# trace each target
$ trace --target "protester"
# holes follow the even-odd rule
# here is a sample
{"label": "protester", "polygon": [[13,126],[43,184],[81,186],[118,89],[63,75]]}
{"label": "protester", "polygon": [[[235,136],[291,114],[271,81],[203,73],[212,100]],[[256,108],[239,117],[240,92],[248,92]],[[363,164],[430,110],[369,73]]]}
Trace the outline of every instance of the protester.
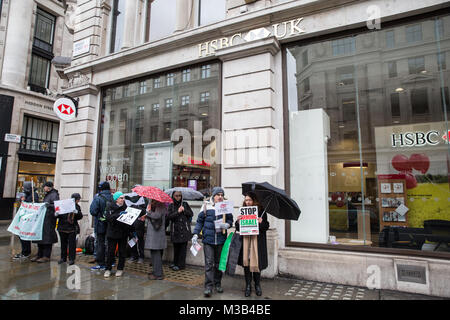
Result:
{"label": "protester", "polygon": [[[262,215],[263,210],[258,201],[256,194],[252,192],[245,193],[245,199],[242,206],[244,207],[249,206],[258,206],[258,211],[259,235],[253,235],[241,236],[242,240],[242,245],[238,260],[238,264],[244,268],[245,280],[246,281],[245,296],[248,297],[251,295],[251,287],[252,275],[255,285],[255,291],[257,296],[262,296],[262,290],[260,285],[261,271],[268,266],[267,246],[266,237],[266,232],[269,228],[269,223],[267,219],[267,212]],[[240,231],[240,224],[239,222],[243,216],[238,216],[235,225],[236,231]]]}
{"label": "protester", "polygon": [[127,240],[130,227],[126,224],[116,220],[123,214],[124,214],[127,207],[123,193],[119,191],[113,194],[113,199],[115,202],[108,204],[106,211],[107,229],[107,234],[106,232],[108,246],[107,253],[107,263],[104,277],[110,277],[115,254],[116,245],[118,247],[119,257],[117,266],[116,277],[119,277],[123,275],[123,271],[125,264]]}
{"label": "protester", "polygon": [[[131,249],[131,257],[128,262],[132,262],[143,263],[144,261],[144,249],[145,241],[144,243],[145,225],[145,219],[146,209],[148,202],[145,197],[141,204],[138,204],[141,197],[139,196],[135,196],[128,199],[130,207],[141,210],[139,217],[135,221],[132,226],[130,238],[137,237],[137,243]],[[125,197],[125,198],[127,202],[127,197]]]}
{"label": "protester", "polygon": [[160,280],[164,279],[162,260],[163,251],[167,245],[166,240],[165,227],[167,212],[166,206],[162,203],[152,199],[146,210],[146,217],[149,221],[147,228],[147,231],[145,243],[145,248],[150,249],[153,272],[148,274],[148,278],[151,280]]}
{"label": "protester", "polygon": [[174,252],[174,266],[171,268],[175,271],[185,269],[186,253],[188,240],[189,241],[192,235],[190,226],[193,215],[192,210],[187,202],[183,201],[181,191],[175,191],[172,196],[173,201],[168,208],[168,218],[171,222],[170,227],[171,240],[173,244]]}
{"label": "protester", "polygon": [[106,258],[106,238],[107,224],[105,216],[105,212],[108,202],[113,202],[113,198],[111,194],[109,182],[104,181],[98,186],[99,193],[95,195],[93,200],[90,206],[90,213],[94,218],[95,247],[95,261],[97,262],[97,266],[92,267],[91,270],[106,270],[106,263],[105,265]]}
{"label": "protester", "polygon": [[38,255],[29,261],[41,263],[49,262],[51,257],[52,247],[53,243],[57,243],[58,240],[57,235],[55,230],[56,226],[56,220],[54,202],[60,200],[58,191],[54,187],[52,182],[49,181],[44,184],[44,190],[46,194],[44,197],[43,202],[46,203],[46,213],[43,224],[42,240],[32,242],[38,244]]}
{"label": "protester", "polygon": [[58,216],[58,225],[57,230],[59,234],[61,242],[61,258],[58,262],[59,265],[67,261],[67,253],[69,256],[69,265],[73,265],[75,261],[76,253],[76,235],[80,233],[80,229],[78,224],[78,220],[81,220],[83,217],[79,204],[81,197],[79,193],[75,193],[70,196],[75,200],[75,211],[66,214],[62,214]]}
{"label": "protester", "polygon": [[222,272],[218,270],[222,248],[227,238],[227,232],[223,233],[222,230],[226,230],[232,225],[233,219],[233,214],[226,214],[226,222],[221,222],[217,225],[221,228],[216,233],[215,220],[218,219],[222,220],[223,215],[216,216],[216,212],[214,206],[215,204],[224,200],[224,190],[220,187],[214,187],[212,193],[210,200],[203,205],[197,219],[196,225],[193,234],[192,243],[197,244],[198,235],[202,232],[203,237],[202,242],[204,246],[205,268],[205,287],[204,296],[209,298],[212,294],[213,285],[218,293],[224,292],[221,286]]}
{"label": "protester", "polygon": [[[25,195],[19,199],[23,202],[32,203],[39,203],[39,198],[37,193],[34,189],[34,200],[33,202],[32,182],[28,181],[26,181],[23,185],[23,191]],[[31,254],[31,241],[24,240],[20,239],[22,249],[20,254],[18,254],[13,257],[13,260],[25,260],[29,258]]]}

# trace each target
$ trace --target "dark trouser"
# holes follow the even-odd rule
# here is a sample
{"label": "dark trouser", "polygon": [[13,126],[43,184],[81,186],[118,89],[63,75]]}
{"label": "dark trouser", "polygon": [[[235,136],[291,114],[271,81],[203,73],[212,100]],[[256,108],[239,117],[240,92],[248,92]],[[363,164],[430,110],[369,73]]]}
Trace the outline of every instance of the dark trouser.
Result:
{"label": "dark trouser", "polygon": [[187,242],[182,242],[184,243],[173,243],[174,251],[174,265],[180,268],[180,269],[184,269],[185,268],[186,256]]}
{"label": "dark trouser", "polygon": [[118,245],[119,257],[118,265],[117,266],[117,270],[123,270],[125,265],[126,254],[127,238],[118,239],[108,238],[108,246],[107,253],[108,251],[106,269],[108,270],[112,270],[112,265],[115,259],[115,250],[117,245]]}
{"label": "dark trouser", "polygon": [[153,275],[157,277],[162,277],[163,275],[163,269],[162,260],[163,250],[154,250],[152,249],[150,250],[151,254],[152,265],[153,271]]}
{"label": "dark trouser", "polygon": [[204,243],[205,270],[205,288],[213,290],[213,286],[221,285],[222,272],[218,270],[220,261],[220,257],[223,245],[212,245]]}
{"label": "dark trouser", "polygon": [[97,232],[96,237],[96,263],[97,261],[98,265],[103,266],[105,265],[106,251],[106,234],[98,234]]}
{"label": "dark trouser", "polygon": [[247,266],[248,267],[244,267],[244,271],[246,283],[249,287],[251,284],[252,276],[253,274],[253,279],[255,283],[255,285],[260,285],[261,273],[255,272],[250,272],[250,268]]}
{"label": "dark trouser", "polygon": [[50,258],[52,250],[52,244],[38,244],[38,258],[40,258],[45,257]]}
{"label": "dark trouser", "polygon": [[144,247],[145,243],[144,238],[144,232],[143,230],[141,231],[136,231],[136,233],[138,241],[136,245],[131,248],[132,257],[136,258],[140,258],[144,259]]}
{"label": "dark trouser", "polygon": [[59,232],[59,234],[61,242],[61,260],[67,261],[67,247],[69,250],[69,261],[75,261],[76,251],[76,232],[69,232],[71,233],[63,232]]}
{"label": "dark trouser", "polygon": [[24,240],[20,239],[21,243],[22,251],[22,255],[27,256],[29,256],[31,253],[31,241]]}

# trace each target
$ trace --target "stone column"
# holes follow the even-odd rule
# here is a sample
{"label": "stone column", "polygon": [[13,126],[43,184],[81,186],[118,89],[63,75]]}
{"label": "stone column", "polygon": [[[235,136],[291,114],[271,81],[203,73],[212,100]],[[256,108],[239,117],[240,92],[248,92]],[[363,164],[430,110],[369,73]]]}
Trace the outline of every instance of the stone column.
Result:
{"label": "stone column", "polygon": [[[223,61],[222,133],[222,185],[228,198],[234,203],[235,209],[241,206],[243,200],[241,183],[251,181],[266,181],[277,187],[284,189],[283,142],[283,106],[282,102],[281,59],[280,45],[275,38],[267,38],[217,50],[215,55]],[[278,273],[277,260],[279,243],[283,244],[284,220],[278,220],[269,215],[270,229],[267,234],[269,267],[262,272],[263,277],[273,277]]]}
{"label": "stone column", "polygon": [[[130,48],[134,46],[135,26],[137,18],[137,0],[126,0],[125,13],[123,33],[123,41],[121,49]],[[121,30],[116,30],[119,31]]]}
{"label": "stone column", "polygon": [[33,33],[34,28],[28,27],[33,25],[35,16],[33,13],[36,7],[35,3],[25,6],[24,7],[21,1],[10,1],[9,6],[9,12],[6,41],[4,55],[2,81],[3,84],[24,89],[26,87],[28,59],[30,55],[32,44]]}

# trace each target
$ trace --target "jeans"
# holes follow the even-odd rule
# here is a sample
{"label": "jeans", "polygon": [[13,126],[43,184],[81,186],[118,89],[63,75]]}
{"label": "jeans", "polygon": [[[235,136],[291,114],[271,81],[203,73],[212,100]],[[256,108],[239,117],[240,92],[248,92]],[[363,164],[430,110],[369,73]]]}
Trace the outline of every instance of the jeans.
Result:
{"label": "jeans", "polygon": [[115,259],[115,249],[118,244],[119,259],[117,267],[117,270],[123,270],[125,265],[126,254],[127,238],[123,238],[119,239],[108,238],[108,249],[107,262],[106,269],[108,270],[112,270],[112,265]]}
{"label": "jeans", "polygon": [[24,240],[20,239],[22,248],[22,252],[21,252],[23,256],[29,256],[31,253],[31,241]]}
{"label": "jeans", "polygon": [[151,252],[151,256],[153,271],[153,275],[157,277],[162,277],[163,275],[163,271],[162,260],[163,250],[150,250]]}
{"label": "jeans", "polygon": [[67,233],[65,232],[59,232],[60,237],[61,241],[61,260],[67,261],[67,248],[69,251],[69,261],[75,261],[76,251],[76,232]]}
{"label": "jeans", "polygon": [[215,286],[221,285],[222,273],[219,269],[218,271],[220,261],[220,257],[223,245],[212,245],[204,243],[205,270],[205,289],[209,289],[212,290],[214,285]]}
{"label": "jeans", "polygon": [[38,258],[40,258],[45,257],[50,258],[52,250],[52,244],[38,244]]}
{"label": "jeans", "polygon": [[103,266],[105,265],[106,255],[107,257],[106,250],[107,246],[106,241],[106,234],[96,234],[96,255],[95,255],[98,265]]}
{"label": "jeans", "polygon": [[185,268],[186,256],[187,242],[182,242],[184,243],[173,243],[174,251],[174,265],[180,268],[180,269],[184,269]]}

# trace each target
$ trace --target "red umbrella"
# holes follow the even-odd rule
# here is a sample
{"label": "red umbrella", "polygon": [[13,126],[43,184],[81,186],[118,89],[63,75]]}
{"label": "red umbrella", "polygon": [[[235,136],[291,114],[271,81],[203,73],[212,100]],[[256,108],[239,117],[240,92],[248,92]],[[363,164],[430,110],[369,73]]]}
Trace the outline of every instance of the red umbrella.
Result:
{"label": "red umbrella", "polygon": [[158,201],[162,203],[173,203],[173,201],[170,196],[157,187],[147,186],[137,186],[131,190],[136,193],[140,196],[144,197]]}

